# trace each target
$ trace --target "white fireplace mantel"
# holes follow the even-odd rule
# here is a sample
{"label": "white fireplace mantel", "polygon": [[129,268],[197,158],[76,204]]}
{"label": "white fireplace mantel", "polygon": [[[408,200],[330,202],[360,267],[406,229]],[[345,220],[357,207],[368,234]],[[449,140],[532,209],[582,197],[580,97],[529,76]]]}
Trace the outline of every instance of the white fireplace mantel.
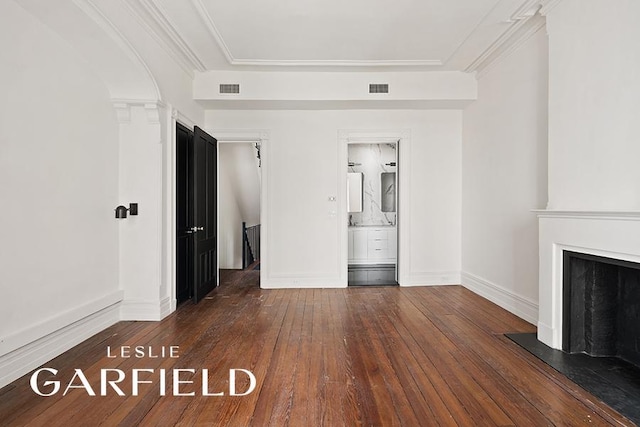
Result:
{"label": "white fireplace mantel", "polygon": [[539,296],[538,339],[552,348],[562,349],[562,307],[563,251],[565,250],[640,263],[640,212],[535,210],[539,220]]}
{"label": "white fireplace mantel", "polygon": [[631,220],[640,221],[640,212],[634,211],[574,211],[552,210],[533,210],[532,212],[536,213],[539,218],[562,218],[585,219],[617,220]]}

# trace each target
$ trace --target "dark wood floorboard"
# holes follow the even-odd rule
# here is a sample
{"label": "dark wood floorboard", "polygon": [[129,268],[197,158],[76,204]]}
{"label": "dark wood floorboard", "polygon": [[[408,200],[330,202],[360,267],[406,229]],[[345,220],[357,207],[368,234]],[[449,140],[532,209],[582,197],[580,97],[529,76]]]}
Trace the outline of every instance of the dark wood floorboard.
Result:
{"label": "dark wood floorboard", "polygon": [[[28,375],[0,390],[0,425],[7,426],[355,426],[538,426],[557,425],[628,426],[632,423],[507,338],[503,333],[534,332],[535,327],[460,286],[402,288],[396,287],[373,287],[334,289],[261,290],[258,285],[259,271],[233,271],[221,272],[221,285],[197,305],[187,303],[161,322],[119,322],[44,365],[59,370],[62,391],[51,397],[40,397],[31,390]],[[120,385],[127,396],[118,396],[111,388],[106,396],[89,397],[83,389],[73,389],[64,397],[60,396],[76,369],[81,369],[96,392],[100,393],[100,372],[104,368],[120,369],[128,375]],[[149,346],[155,348],[178,345],[180,358],[106,358],[106,347]],[[256,390],[245,396],[228,396],[228,370],[234,368],[248,369],[256,376]],[[181,385],[180,392],[194,392],[195,396],[172,396],[173,382],[168,374],[165,397],[159,394],[159,370],[196,369],[195,374],[184,370],[179,379],[194,383]],[[155,381],[151,384],[141,384],[139,396],[131,396],[131,370],[140,368],[153,369],[155,373],[142,373],[141,378]],[[209,369],[208,392],[225,392],[225,396],[202,396],[202,368]],[[240,377],[237,390],[242,391],[249,385],[246,377]]]}

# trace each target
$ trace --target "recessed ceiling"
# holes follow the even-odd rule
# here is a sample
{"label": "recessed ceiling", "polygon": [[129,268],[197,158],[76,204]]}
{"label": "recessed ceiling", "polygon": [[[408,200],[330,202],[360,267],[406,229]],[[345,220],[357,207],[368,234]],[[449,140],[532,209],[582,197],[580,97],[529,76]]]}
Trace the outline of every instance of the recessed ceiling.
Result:
{"label": "recessed ceiling", "polygon": [[438,65],[445,62],[491,9],[497,4],[497,0],[291,0],[268,1],[240,0],[228,1],[202,0],[233,58],[242,61],[323,61],[340,62],[359,61],[380,62],[387,61],[426,62]]}
{"label": "recessed ceiling", "polygon": [[484,50],[518,23],[519,16],[538,6],[541,2],[530,0],[247,0],[223,1],[219,0],[130,0],[153,12],[149,14],[162,23],[165,29],[179,45],[183,44],[202,70],[240,68],[245,67],[265,69],[272,67],[383,67],[435,69],[462,69],[482,54]]}

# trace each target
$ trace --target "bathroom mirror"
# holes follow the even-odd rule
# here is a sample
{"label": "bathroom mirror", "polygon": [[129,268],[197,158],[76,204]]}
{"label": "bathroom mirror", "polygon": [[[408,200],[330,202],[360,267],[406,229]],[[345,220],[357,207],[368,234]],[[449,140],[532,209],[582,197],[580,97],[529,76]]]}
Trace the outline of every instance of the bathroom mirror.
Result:
{"label": "bathroom mirror", "polygon": [[396,212],[396,186],[395,182],[396,178],[396,172],[382,172],[381,175],[381,212]]}
{"label": "bathroom mirror", "polygon": [[362,189],[363,185],[363,173],[357,172],[349,172],[347,176],[347,190],[348,208],[348,212],[362,212],[363,208],[363,194]]}

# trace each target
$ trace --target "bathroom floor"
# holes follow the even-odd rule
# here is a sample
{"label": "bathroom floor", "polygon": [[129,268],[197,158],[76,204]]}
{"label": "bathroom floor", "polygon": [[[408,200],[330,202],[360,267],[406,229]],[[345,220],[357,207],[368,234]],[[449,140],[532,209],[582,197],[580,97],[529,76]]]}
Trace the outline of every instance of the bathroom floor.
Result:
{"label": "bathroom floor", "polygon": [[348,286],[394,286],[398,285],[396,278],[396,268],[395,264],[356,265],[351,263],[348,268]]}

